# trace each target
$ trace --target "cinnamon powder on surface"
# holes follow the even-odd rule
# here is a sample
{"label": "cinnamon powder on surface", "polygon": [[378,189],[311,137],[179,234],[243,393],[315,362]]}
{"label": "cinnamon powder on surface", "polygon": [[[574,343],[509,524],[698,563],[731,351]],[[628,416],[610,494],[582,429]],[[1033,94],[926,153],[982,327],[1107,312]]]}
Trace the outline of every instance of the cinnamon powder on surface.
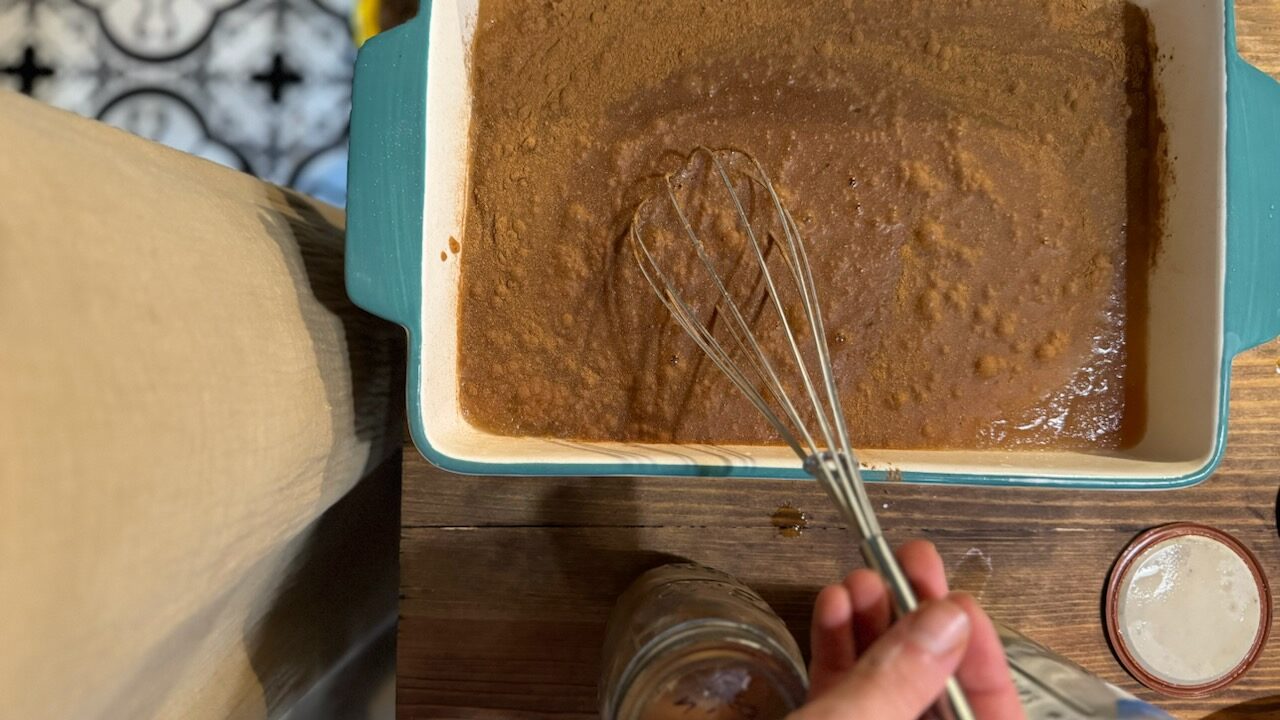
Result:
{"label": "cinnamon powder on surface", "polygon": [[460,342],[461,401],[468,420],[495,433],[593,440],[774,443],[775,433],[670,319],[640,275],[625,241],[626,223],[656,173],[672,169],[696,145],[748,148],[770,171],[804,229],[854,444],[877,448],[1121,447],[1141,434],[1146,258],[1158,231],[1155,111],[1146,18],[1119,0],[855,0],[796,3],[789,0],[549,0],[482,0],[472,60],[474,94],[470,194],[463,243]]}

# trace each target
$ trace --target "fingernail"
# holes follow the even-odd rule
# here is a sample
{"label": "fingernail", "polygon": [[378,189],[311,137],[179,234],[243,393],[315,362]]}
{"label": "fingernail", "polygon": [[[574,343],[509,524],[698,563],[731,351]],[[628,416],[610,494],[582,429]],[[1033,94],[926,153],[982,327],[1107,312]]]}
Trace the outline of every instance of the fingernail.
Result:
{"label": "fingernail", "polygon": [[969,631],[969,619],[966,613],[956,604],[946,600],[936,600],[925,604],[911,620],[909,634],[914,642],[935,656],[945,656],[955,651],[967,638]]}

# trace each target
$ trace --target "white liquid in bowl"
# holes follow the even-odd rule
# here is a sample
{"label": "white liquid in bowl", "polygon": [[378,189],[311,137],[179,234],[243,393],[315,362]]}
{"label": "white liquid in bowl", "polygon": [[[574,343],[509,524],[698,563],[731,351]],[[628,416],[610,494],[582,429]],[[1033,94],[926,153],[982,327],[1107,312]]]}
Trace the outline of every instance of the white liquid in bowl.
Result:
{"label": "white liquid in bowl", "polygon": [[1131,564],[1119,589],[1118,627],[1131,655],[1147,672],[1166,682],[1181,686],[1196,686],[1211,683],[1228,674],[1245,661],[1260,630],[1262,593],[1247,563],[1231,548],[1211,538],[1187,535],[1161,542],[1148,549]]}

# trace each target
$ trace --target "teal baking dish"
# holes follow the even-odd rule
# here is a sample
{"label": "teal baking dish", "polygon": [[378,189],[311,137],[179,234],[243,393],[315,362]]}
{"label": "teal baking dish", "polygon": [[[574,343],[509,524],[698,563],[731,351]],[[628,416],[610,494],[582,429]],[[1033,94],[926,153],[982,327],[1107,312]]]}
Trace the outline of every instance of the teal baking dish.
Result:
{"label": "teal baking dish", "polygon": [[[1144,439],[1128,451],[858,451],[871,479],[882,479],[891,466],[910,482],[997,486],[1048,486],[1127,489],[1167,489],[1193,485],[1211,474],[1224,451],[1232,357],[1280,334],[1280,84],[1242,60],[1236,49],[1233,4],[1222,0],[1146,0],[1161,61],[1157,73],[1174,183],[1169,197],[1161,257],[1149,280],[1147,393],[1150,419]],[[462,473],[521,475],[638,475],[808,478],[785,448],[687,446],[576,442],[491,435],[468,424],[459,409],[457,379],[458,263],[423,262],[461,234],[466,193],[470,112],[467,59],[478,0],[424,3],[417,19],[371,40],[360,52],[356,71],[349,177],[347,284],[351,299],[368,311],[406,327],[409,337],[407,404],[413,438],[420,451],[439,467]]]}

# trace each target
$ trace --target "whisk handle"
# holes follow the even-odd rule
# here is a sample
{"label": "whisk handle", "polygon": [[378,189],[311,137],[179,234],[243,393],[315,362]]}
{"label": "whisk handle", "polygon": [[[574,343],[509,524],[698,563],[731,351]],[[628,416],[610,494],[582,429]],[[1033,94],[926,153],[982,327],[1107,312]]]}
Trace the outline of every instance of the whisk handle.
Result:
{"label": "whisk handle", "polygon": [[[864,539],[860,547],[866,564],[884,578],[889,588],[896,616],[900,617],[915,611],[918,606],[918,601],[908,579],[898,563],[889,544],[883,535],[874,535]],[[958,682],[953,678],[948,679],[945,690],[945,699],[940,699],[932,714],[940,720],[977,720]]]}
{"label": "whisk handle", "polygon": [[864,560],[869,568],[877,572],[885,581],[890,591],[896,616],[900,617],[915,611],[918,607],[918,602],[909,580],[898,563],[890,545],[884,536],[877,534],[864,539],[860,546]]}

